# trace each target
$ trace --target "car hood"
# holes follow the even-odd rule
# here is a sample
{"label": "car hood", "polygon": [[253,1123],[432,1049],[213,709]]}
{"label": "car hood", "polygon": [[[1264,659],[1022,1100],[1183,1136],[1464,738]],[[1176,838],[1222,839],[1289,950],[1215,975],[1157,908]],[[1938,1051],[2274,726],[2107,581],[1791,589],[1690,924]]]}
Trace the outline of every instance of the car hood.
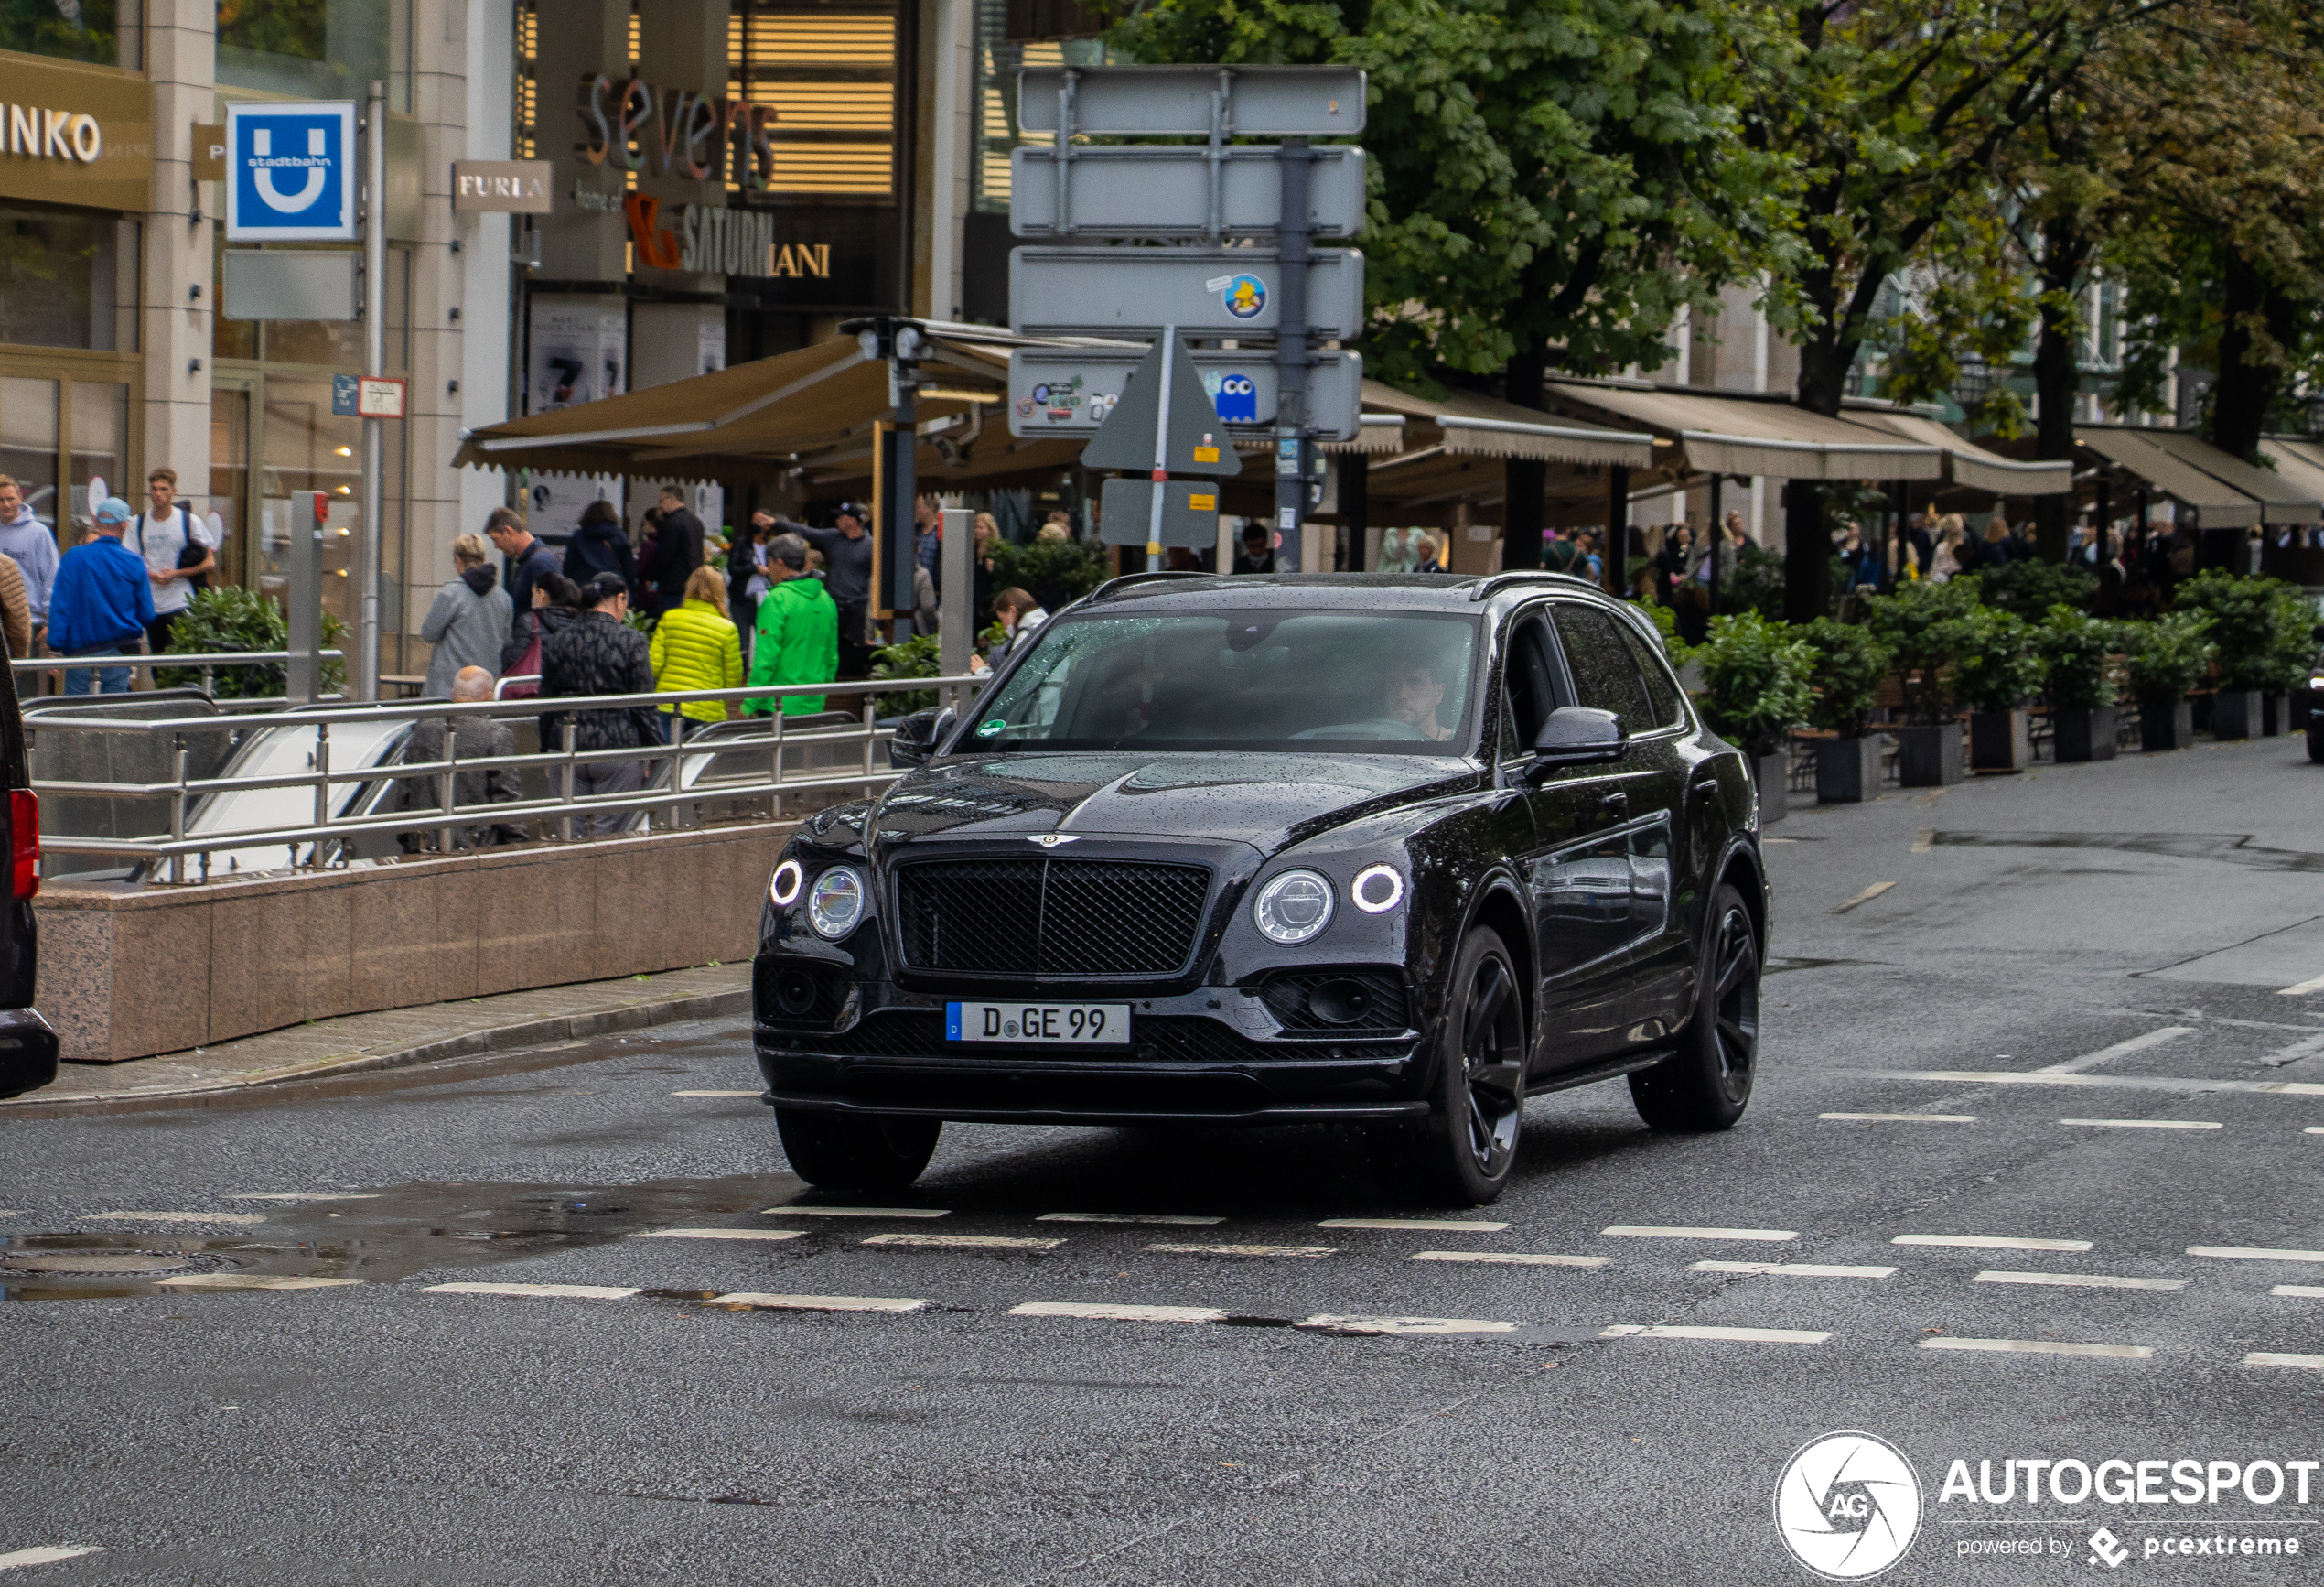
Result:
{"label": "car hood", "polygon": [[894,784],[879,803],[872,824],[881,847],[938,839],[1028,837],[1049,833],[1243,841],[1269,853],[1348,820],[1400,804],[1466,789],[1479,776],[1473,763],[1459,758],[1221,753],[1071,752],[963,759],[914,772]]}

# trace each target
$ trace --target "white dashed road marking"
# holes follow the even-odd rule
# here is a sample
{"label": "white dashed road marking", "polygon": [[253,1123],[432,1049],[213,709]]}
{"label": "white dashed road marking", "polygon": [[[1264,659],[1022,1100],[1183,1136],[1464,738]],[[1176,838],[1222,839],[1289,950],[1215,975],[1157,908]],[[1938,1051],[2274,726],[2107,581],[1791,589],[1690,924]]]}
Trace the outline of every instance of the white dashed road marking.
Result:
{"label": "white dashed road marking", "polygon": [[1410,1260],[1527,1266],[1557,1266],[1593,1268],[1608,1265],[1612,1259],[1607,1257],[1542,1253],[1515,1253],[1431,1250],[1415,1254]]}
{"label": "white dashed road marking", "polygon": [[672,1096],[719,1098],[755,1098],[762,1095],[761,1091],[752,1090],[677,1090],[670,1093]]}
{"label": "white dashed road marking", "polygon": [[1189,1215],[1157,1215],[1078,1213],[1049,1213],[1038,1215],[1035,1221],[1133,1225],[1213,1225],[1226,1221],[1221,1216]]}
{"label": "white dashed road marking", "polygon": [[2055,1085],[2154,1090],[2184,1093],[2231,1092],[2295,1096],[2324,1096],[2324,1084],[2310,1082],[2259,1081],[2190,1077],[2048,1073],[2039,1071],[1852,1071],[1856,1078],[1950,1085],[1970,1084]]}
{"label": "white dashed road marking", "polygon": [[848,1207],[792,1204],[762,1209],[762,1215],[934,1219],[949,1215],[949,1209]]}
{"label": "white dashed road marking", "polygon": [[452,1282],[425,1287],[422,1292],[531,1297],[572,1298],[615,1300],[631,1297],[641,1293],[642,1289],[588,1285],[472,1282]]}
{"label": "white dashed road marking", "polygon": [[1921,829],[1916,835],[1910,851],[1916,854],[1931,852],[1935,834],[1933,829]]}
{"label": "white dashed road marking", "polygon": [[2324,1053],[2324,1034],[2318,1034],[2262,1055],[2259,1062],[2266,1067],[2278,1067],[2313,1056]]}
{"label": "white dashed road marking", "polygon": [[2093,1288],[2146,1290],[2176,1291],[2183,1289],[2188,1280],[2095,1275],[2064,1275],[2007,1270],[1985,1270],[1974,1276],[1974,1282]]}
{"label": "white dashed road marking", "polygon": [[1706,1260],[1695,1263],[1689,1270],[1695,1271],[1795,1277],[1883,1279],[1893,1275],[1899,1269],[1886,1266],[1853,1266],[1797,1263],[1749,1262]]}
{"label": "white dashed road marking", "polygon": [[2301,996],[2324,990],[2324,976],[2317,977],[2279,989],[2278,995],[2292,996]]}
{"label": "white dashed road marking", "polygon": [[2311,1263],[2324,1263],[2324,1251],[2291,1249],[2198,1246],[2186,1248],[2188,1255],[2210,1258],[2284,1261]]}
{"label": "white dashed road marking", "polygon": [[897,1233],[873,1236],[861,1242],[865,1246],[991,1249],[1050,1250],[1065,1242],[1060,1238],[1017,1237],[1006,1236],[920,1235]]}
{"label": "white dashed road marking", "polygon": [[114,1210],[88,1215],[91,1220],[114,1220],[236,1225],[253,1225],[264,1223],[267,1219],[264,1214],[227,1212],[221,1213],[157,1211],[131,1211]]}
{"label": "white dashed road marking", "polygon": [[2093,1248],[2093,1242],[2079,1240],[1979,1236],[1908,1234],[1892,1237],[1892,1245],[1908,1246],[2084,1252]]}
{"label": "white dashed road marking", "polygon": [[2150,1119],[2060,1118],[2060,1123],[2064,1126],[2118,1128],[2146,1128],[2207,1130],[2217,1130],[2224,1128],[2221,1122]]}
{"label": "white dashed road marking", "polygon": [[2271,1295],[2284,1297],[2324,1299],[2324,1287],[2290,1284],[2279,1284],[2271,1289]]}
{"label": "white dashed road marking", "polygon": [[791,1295],[751,1292],[735,1292],[717,1295],[705,1303],[743,1308],[828,1312],[903,1313],[922,1310],[931,1303],[924,1299],[885,1298],[819,1295]]}
{"label": "white dashed road marking", "polygon": [[1827,1112],[1817,1115],[1820,1120],[1869,1122],[1929,1122],[1977,1123],[1976,1116],[1932,1115],[1904,1113],[1866,1113]]}
{"label": "white dashed road marking", "polygon": [[1335,1247],[1242,1244],[1189,1244],[1170,1243],[1147,1245],[1145,1249],[1150,1253],[1241,1257],[1324,1258],[1338,1254]]}
{"label": "white dashed road marking", "polygon": [[1483,1320],[1318,1314],[1302,1320],[1294,1326],[1305,1331],[1362,1335],[1447,1335],[1515,1333],[1522,1325],[1515,1322]]}
{"label": "white dashed road marking", "polygon": [[2071,1343],[2044,1340],[2026,1341],[1940,1336],[1921,1339],[1921,1349],[2011,1353],[2144,1359],[2154,1355],[2150,1346]]}
{"label": "white dashed road marking", "polygon": [[720,1228],[675,1228],[671,1229],[634,1232],[630,1237],[648,1238],[724,1239],[766,1241],[784,1241],[802,1237],[805,1231],[791,1230],[763,1230]]}
{"label": "white dashed road marking", "polygon": [[2041,1066],[2034,1073],[2052,1074],[2078,1073],[2097,1065],[2195,1033],[2194,1029],[2187,1027],[2163,1027],[2060,1063]]}
{"label": "white dashed road marking", "polygon": [[1834,915],[1847,912],[1859,906],[1878,897],[1897,885],[1896,881],[1888,880],[1873,884],[1829,912]]}
{"label": "white dashed road marking", "polygon": [[1829,1332],[1699,1325],[1645,1325],[1616,1324],[1601,1330],[1600,1339],[1635,1338],[1676,1339],[1812,1344],[1824,1343],[1831,1336]]}
{"label": "white dashed road marking", "polygon": [[373,1199],[381,1199],[380,1194],[376,1193],[237,1193],[230,1195],[228,1199],[289,1203],[332,1202]]}
{"label": "white dashed road marking", "polygon": [[360,1285],[361,1280],[349,1279],[223,1272],[202,1274],[184,1274],[157,1280],[158,1286],[206,1290],[297,1290]]}
{"label": "white dashed road marking", "polygon": [[66,1546],[34,1547],[0,1554],[0,1571],[61,1561],[85,1555],[104,1551],[101,1546]]}
{"label": "white dashed road marking", "polygon": [[2303,1354],[2267,1352],[2252,1352],[2243,1356],[2244,1365],[2280,1366],[2324,1370],[2324,1355]]}
{"label": "white dashed road marking", "polygon": [[1697,1239],[1737,1240],[1765,1242],[1788,1242],[1799,1237],[1794,1230],[1677,1226],[1615,1225],[1602,1228],[1601,1236]]}
{"label": "white dashed road marking", "polygon": [[1335,1218],[1320,1221],[1317,1227],[1329,1229],[1408,1230],[1471,1233],[1495,1233],[1506,1231],[1511,1225],[1504,1221],[1402,1219],[1389,1218]]}
{"label": "white dashed road marking", "polygon": [[1210,1323],[1223,1322],[1231,1313],[1220,1309],[1183,1306],[1033,1301],[1015,1306],[1006,1314],[1015,1316],[1054,1317],[1111,1321]]}

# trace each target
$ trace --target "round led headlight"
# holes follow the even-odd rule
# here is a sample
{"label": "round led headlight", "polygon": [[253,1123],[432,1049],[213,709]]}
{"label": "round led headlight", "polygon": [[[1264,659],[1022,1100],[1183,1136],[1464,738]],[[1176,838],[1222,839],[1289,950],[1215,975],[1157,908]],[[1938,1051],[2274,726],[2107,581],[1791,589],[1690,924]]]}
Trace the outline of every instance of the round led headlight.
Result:
{"label": "round led headlight", "polygon": [[1402,900],[1404,891],[1404,883],[1400,872],[1393,866],[1383,863],[1367,867],[1356,875],[1350,886],[1350,899],[1356,907],[1366,913],[1378,914],[1393,910]]}
{"label": "round led headlight", "polygon": [[828,869],[816,878],[809,892],[809,913],[812,925],[818,934],[834,941],[844,937],[855,928],[864,912],[866,888],[862,876],[851,867],[842,866]]}
{"label": "round led headlight", "polygon": [[1269,880],[1259,891],[1253,903],[1253,923],[1271,941],[1286,945],[1303,943],[1318,934],[1329,923],[1334,905],[1332,886],[1326,878],[1309,869],[1288,871]]}
{"label": "round led headlight", "polygon": [[788,907],[798,899],[803,885],[803,869],[796,858],[783,860],[774,870],[769,883],[769,896],[772,904],[779,908]]}

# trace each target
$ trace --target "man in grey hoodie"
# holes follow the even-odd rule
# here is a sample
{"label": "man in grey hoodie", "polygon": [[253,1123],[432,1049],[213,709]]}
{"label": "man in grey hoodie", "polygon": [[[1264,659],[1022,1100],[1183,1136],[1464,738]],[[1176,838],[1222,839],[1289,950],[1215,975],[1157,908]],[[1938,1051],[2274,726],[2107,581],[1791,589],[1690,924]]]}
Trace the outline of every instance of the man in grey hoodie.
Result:
{"label": "man in grey hoodie", "polygon": [[39,653],[46,635],[49,600],[60,556],[54,533],[34,516],[18,483],[7,475],[0,475],[0,552],[15,560],[22,572],[30,614],[35,653]]}

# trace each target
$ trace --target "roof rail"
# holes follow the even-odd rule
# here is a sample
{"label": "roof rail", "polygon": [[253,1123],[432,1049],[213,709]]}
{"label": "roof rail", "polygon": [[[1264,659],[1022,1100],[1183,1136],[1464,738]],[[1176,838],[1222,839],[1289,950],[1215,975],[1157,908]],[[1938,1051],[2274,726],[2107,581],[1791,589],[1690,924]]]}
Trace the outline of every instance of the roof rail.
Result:
{"label": "roof rail", "polygon": [[1540,570],[1497,573],[1479,580],[1471,594],[1472,602],[1484,600],[1510,587],[1532,584],[1547,584],[1556,587],[1585,588],[1601,594],[1607,593],[1600,586],[1576,575]]}
{"label": "roof rail", "polygon": [[1198,569],[1159,569],[1143,571],[1118,576],[1103,583],[1083,599],[1094,602],[1105,599],[1112,593],[1136,583],[1157,580],[1191,578],[1212,577]]}

